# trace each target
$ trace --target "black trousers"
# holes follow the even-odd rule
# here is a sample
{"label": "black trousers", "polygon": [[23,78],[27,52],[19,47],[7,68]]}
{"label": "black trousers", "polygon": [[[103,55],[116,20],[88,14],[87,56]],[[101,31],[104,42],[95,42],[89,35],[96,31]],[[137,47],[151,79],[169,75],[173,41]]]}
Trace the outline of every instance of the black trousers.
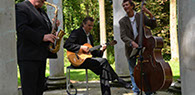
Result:
{"label": "black trousers", "polygon": [[115,73],[113,69],[108,62],[107,59],[103,58],[89,58],[85,60],[84,63],[79,66],[79,68],[85,68],[89,69],[95,73],[95,74],[100,75],[100,83],[101,87],[102,95],[111,95],[110,86],[109,81],[115,81],[113,80],[118,79],[118,75]]}
{"label": "black trousers", "polygon": [[18,63],[20,71],[21,82],[22,90],[23,95],[42,95],[44,90],[45,77],[46,61],[19,61]]}

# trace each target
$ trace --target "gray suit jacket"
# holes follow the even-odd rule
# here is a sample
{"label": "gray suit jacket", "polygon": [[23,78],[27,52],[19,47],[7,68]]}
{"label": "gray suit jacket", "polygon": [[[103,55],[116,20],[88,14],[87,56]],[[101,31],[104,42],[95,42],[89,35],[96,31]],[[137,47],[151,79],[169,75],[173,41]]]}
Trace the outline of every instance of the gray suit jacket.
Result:
{"label": "gray suit jacket", "polygon": [[[130,46],[131,41],[134,41],[134,38],[133,29],[131,25],[131,23],[128,16],[124,16],[124,17],[120,19],[119,23],[120,27],[120,35],[122,40],[125,44],[125,48],[126,56],[129,60],[130,57],[130,53],[131,54],[133,48]],[[151,27],[151,29],[155,28],[157,26],[156,21],[155,19],[150,19],[146,16],[144,14],[143,18],[144,16],[144,25]],[[140,13],[136,13],[135,18],[136,20],[137,26],[138,36],[139,34],[140,18]]]}

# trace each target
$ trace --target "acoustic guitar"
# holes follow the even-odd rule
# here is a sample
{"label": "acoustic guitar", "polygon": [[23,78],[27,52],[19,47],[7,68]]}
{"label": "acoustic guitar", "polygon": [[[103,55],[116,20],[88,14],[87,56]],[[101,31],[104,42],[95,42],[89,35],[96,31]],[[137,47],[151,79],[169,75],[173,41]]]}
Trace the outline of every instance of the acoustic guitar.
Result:
{"label": "acoustic guitar", "polygon": [[[103,46],[102,45],[98,45],[93,47],[88,43],[86,43],[82,46],[86,46],[89,47],[89,52],[85,53],[87,52],[83,52],[83,51],[81,48],[78,53],[73,52],[69,51],[67,51],[67,56],[72,65],[76,67],[80,66],[85,60],[85,59],[90,58],[92,58],[92,56],[91,52],[95,50],[99,49]],[[115,40],[112,41],[104,44],[109,45],[111,45],[112,46],[116,44],[118,42]]]}

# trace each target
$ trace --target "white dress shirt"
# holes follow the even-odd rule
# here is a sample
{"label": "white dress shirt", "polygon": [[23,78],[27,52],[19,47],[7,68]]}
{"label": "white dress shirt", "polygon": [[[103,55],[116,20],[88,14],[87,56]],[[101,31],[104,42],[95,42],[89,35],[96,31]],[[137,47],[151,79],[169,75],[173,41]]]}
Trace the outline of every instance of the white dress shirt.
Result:
{"label": "white dress shirt", "polygon": [[135,40],[138,34],[137,29],[136,27],[137,25],[135,18],[136,12],[134,10],[134,16],[133,17],[129,17],[133,30],[134,38]]}
{"label": "white dress shirt", "polygon": [[83,29],[86,34],[87,38],[87,44],[88,42],[91,46],[91,43],[89,37],[90,33],[86,33],[86,32],[84,28]]}

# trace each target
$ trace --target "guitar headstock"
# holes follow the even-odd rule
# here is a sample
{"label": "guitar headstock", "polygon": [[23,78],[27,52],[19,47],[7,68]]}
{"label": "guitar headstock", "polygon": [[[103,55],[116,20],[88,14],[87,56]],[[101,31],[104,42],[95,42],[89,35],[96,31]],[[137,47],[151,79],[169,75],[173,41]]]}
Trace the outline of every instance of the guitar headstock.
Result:
{"label": "guitar headstock", "polygon": [[118,43],[117,42],[116,40],[113,40],[108,43],[108,44],[112,46]]}

